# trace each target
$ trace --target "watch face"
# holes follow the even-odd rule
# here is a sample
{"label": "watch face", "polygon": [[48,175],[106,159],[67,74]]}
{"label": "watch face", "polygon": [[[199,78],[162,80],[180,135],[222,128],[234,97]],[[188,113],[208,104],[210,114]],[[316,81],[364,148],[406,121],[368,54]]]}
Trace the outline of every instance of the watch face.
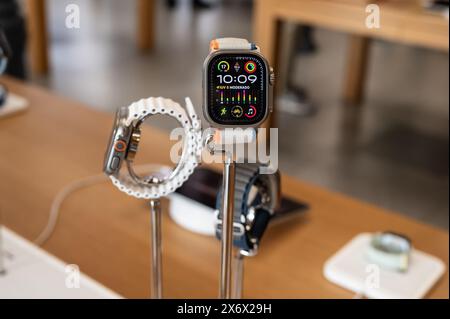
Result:
{"label": "watch face", "polygon": [[268,68],[264,59],[259,55],[252,53],[220,53],[212,57],[209,61],[206,67],[206,103],[205,110],[209,119],[214,123],[225,126],[253,126],[259,124],[266,118],[268,111]]}

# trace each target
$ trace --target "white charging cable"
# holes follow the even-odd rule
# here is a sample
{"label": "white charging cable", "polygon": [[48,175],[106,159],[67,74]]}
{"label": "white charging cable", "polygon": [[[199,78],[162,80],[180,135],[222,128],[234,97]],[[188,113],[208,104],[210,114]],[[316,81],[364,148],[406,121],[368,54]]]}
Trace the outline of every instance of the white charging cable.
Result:
{"label": "white charging cable", "polygon": [[[44,228],[34,241],[35,245],[41,246],[48,241],[54,232],[59,218],[61,205],[68,196],[76,191],[101,183],[109,181],[109,178],[103,174],[98,174],[100,175],[89,176],[72,182],[61,189],[54,198],[52,202],[47,222]],[[143,174],[153,172],[165,170],[169,170],[170,168],[166,166],[151,164],[146,165],[140,165],[135,168],[136,172]]]}

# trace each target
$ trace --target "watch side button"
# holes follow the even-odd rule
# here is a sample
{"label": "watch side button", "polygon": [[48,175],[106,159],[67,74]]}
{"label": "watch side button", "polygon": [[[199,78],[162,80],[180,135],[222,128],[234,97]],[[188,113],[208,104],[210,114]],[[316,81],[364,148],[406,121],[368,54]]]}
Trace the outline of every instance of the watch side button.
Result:
{"label": "watch side button", "polygon": [[275,73],[272,67],[270,67],[270,73],[269,77],[270,85],[272,85],[272,87],[275,83]]}
{"label": "watch side button", "polygon": [[119,166],[120,162],[120,158],[116,156],[114,156],[111,161],[110,168],[112,170],[116,170]]}
{"label": "watch side button", "polygon": [[115,143],[114,147],[115,151],[120,152],[124,152],[126,149],[127,145],[125,141],[121,140],[117,140]]}

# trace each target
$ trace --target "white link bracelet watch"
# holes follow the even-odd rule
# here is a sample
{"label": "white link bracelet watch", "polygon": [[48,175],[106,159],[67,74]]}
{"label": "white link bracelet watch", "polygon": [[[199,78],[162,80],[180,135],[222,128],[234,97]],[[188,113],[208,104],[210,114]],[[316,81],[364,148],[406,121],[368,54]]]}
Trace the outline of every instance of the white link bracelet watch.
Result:
{"label": "white link bracelet watch", "polygon": [[[201,124],[190,99],[186,97],[186,110],[179,104],[170,99],[160,97],[156,98],[151,97],[134,103],[127,107],[123,107],[118,110],[104,162],[104,171],[111,179],[116,187],[127,194],[137,198],[154,199],[170,194],[183,184],[193,172],[198,163],[202,148]],[[134,172],[132,163],[138,149],[141,136],[141,125],[147,118],[157,114],[166,115],[175,118],[184,129],[184,136],[182,154],[179,162],[175,169],[165,176],[140,177]],[[128,174],[119,172],[125,160],[128,170]]]}

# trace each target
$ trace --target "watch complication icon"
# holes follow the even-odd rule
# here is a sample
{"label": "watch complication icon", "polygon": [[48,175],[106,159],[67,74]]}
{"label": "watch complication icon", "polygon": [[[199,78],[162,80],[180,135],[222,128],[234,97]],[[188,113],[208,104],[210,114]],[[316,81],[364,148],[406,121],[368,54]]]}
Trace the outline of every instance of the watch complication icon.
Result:
{"label": "watch complication icon", "polygon": [[256,67],[257,69],[255,62],[251,61],[249,61],[245,64],[244,68],[247,73],[251,74],[256,72]]}
{"label": "watch complication icon", "polygon": [[238,118],[242,117],[243,113],[243,110],[241,106],[234,106],[231,111],[231,115],[232,113],[233,117]]}
{"label": "watch complication icon", "polygon": [[65,280],[65,284],[66,288],[71,289],[75,289],[80,288],[80,271],[79,266],[74,264],[70,264],[65,267],[65,272],[67,275]]}
{"label": "watch complication icon", "polygon": [[221,107],[220,114],[222,117],[226,115],[227,114],[227,110],[226,107],[223,107],[222,109]]}
{"label": "watch complication icon", "polygon": [[241,67],[239,63],[237,61],[234,66],[234,69],[236,73],[238,73]]}
{"label": "watch complication icon", "polygon": [[246,117],[250,119],[256,116],[257,113],[256,108],[255,106],[251,105],[250,104],[249,108],[245,114],[245,118]]}
{"label": "watch complication icon", "polygon": [[230,68],[230,66],[228,62],[226,61],[222,61],[220,62],[219,62],[217,67],[218,69],[218,71],[223,72],[228,72]]}

